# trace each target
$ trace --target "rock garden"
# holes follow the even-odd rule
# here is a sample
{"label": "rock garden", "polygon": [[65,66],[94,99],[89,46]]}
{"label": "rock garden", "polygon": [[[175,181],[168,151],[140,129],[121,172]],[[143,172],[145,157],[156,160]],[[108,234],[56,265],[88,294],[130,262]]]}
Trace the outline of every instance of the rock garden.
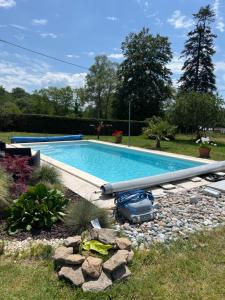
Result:
{"label": "rock garden", "polygon": [[102,291],[112,286],[113,282],[115,282],[126,279],[132,274],[127,265],[132,261],[134,253],[131,249],[131,243],[127,238],[119,237],[117,231],[110,229],[93,229],[79,236],[68,237],[64,242],[64,245],[55,249],[54,260],[58,270],[58,275],[60,279],[65,279],[71,282],[76,287],[81,287],[84,292],[90,291],[91,292],[95,292]]}

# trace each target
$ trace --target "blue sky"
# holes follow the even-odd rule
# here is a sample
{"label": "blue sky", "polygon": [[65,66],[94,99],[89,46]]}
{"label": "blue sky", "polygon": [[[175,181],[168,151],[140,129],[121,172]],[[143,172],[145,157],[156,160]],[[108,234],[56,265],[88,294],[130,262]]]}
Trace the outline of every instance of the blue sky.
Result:
{"label": "blue sky", "polygon": [[[4,39],[22,46],[81,65],[88,67],[94,62],[95,54],[105,54],[114,61],[121,62],[123,58],[119,48],[127,33],[140,31],[143,26],[148,27],[153,34],[159,33],[164,36],[168,36],[172,47],[174,57],[169,66],[173,73],[174,85],[179,76],[182,63],[179,57],[184,44],[186,34],[192,27],[192,16],[201,6],[209,4],[213,7],[216,13],[216,21],[213,28],[214,32],[218,35],[215,45],[217,53],[214,57],[217,79],[218,91],[225,96],[225,0],[100,0],[0,0],[0,39]],[[0,84],[8,90],[19,85],[29,91],[49,86],[61,86],[70,85],[75,88],[83,84],[86,71],[73,66],[70,66],[41,57],[4,44],[0,42]]]}

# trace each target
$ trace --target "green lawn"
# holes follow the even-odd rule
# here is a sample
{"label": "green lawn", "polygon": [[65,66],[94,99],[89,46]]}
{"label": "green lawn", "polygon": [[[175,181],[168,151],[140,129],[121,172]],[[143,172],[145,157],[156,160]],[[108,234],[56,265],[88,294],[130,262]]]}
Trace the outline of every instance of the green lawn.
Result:
{"label": "green lawn", "polygon": [[[198,157],[198,146],[195,142],[193,136],[189,135],[177,135],[175,141],[162,141],[162,151],[164,151],[182,154]],[[213,147],[211,153],[211,159],[216,160],[225,160],[225,135],[215,134],[212,138],[213,141],[217,143],[217,147]],[[132,136],[131,139],[131,145],[150,149],[154,149],[154,141],[148,139],[144,136]],[[0,138],[6,142],[10,142],[10,137],[14,135],[37,136],[52,135],[50,134],[43,134],[19,132],[0,132]],[[100,140],[112,142],[115,140],[112,136],[101,136]],[[95,139],[98,137],[88,135],[84,137],[87,139]],[[127,144],[129,138],[125,137],[123,139],[123,144]]]}
{"label": "green lawn", "polygon": [[56,274],[54,272],[52,262],[41,260],[40,259],[23,261],[8,260],[2,256],[0,259],[0,276],[1,288],[0,299],[38,299],[48,300],[67,299],[79,299],[106,300],[110,299],[117,300],[147,300],[153,299],[178,300],[200,299],[209,300],[218,300],[225,299],[225,228],[214,229],[214,230],[197,235],[192,236],[189,240],[176,241],[169,246],[156,246],[152,247],[150,252],[140,252],[136,253],[133,263],[130,267],[133,275],[128,282],[116,284],[109,290],[102,293],[94,294],[83,294],[80,289],[75,289],[62,281],[58,281]]}

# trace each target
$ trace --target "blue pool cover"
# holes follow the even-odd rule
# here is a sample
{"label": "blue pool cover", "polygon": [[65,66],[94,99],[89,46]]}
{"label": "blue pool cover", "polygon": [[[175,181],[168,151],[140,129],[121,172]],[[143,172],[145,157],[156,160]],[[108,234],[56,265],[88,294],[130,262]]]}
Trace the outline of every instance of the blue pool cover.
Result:
{"label": "blue pool cover", "polygon": [[84,135],[80,134],[78,135],[67,135],[61,136],[41,137],[32,137],[16,136],[11,138],[11,143],[25,143],[42,142],[46,142],[63,141],[69,141],[78,140],[82,140],[83,136]]}

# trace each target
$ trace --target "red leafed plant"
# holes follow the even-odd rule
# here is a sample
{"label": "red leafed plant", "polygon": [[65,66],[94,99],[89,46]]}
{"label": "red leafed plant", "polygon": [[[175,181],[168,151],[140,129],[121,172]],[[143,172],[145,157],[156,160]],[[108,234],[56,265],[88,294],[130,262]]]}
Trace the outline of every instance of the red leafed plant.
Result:
{"label": "red leafed plant", "polygon": [[115,137],[122,136],[123,135],[123,131],[119,130],[115,130],[112,134],[112,136],[117,136]]}
{"label": "red leafed plant", "polygon": [[11,188],[11,193],[14,198],[18,197],[20,194],[27,191],[27,188],[33,169],[29,164],[30,160],[30,157],[22,156],[12,156],[6,155],[0,162],[1,167],[10,175],[12,176],[13,182]]}

